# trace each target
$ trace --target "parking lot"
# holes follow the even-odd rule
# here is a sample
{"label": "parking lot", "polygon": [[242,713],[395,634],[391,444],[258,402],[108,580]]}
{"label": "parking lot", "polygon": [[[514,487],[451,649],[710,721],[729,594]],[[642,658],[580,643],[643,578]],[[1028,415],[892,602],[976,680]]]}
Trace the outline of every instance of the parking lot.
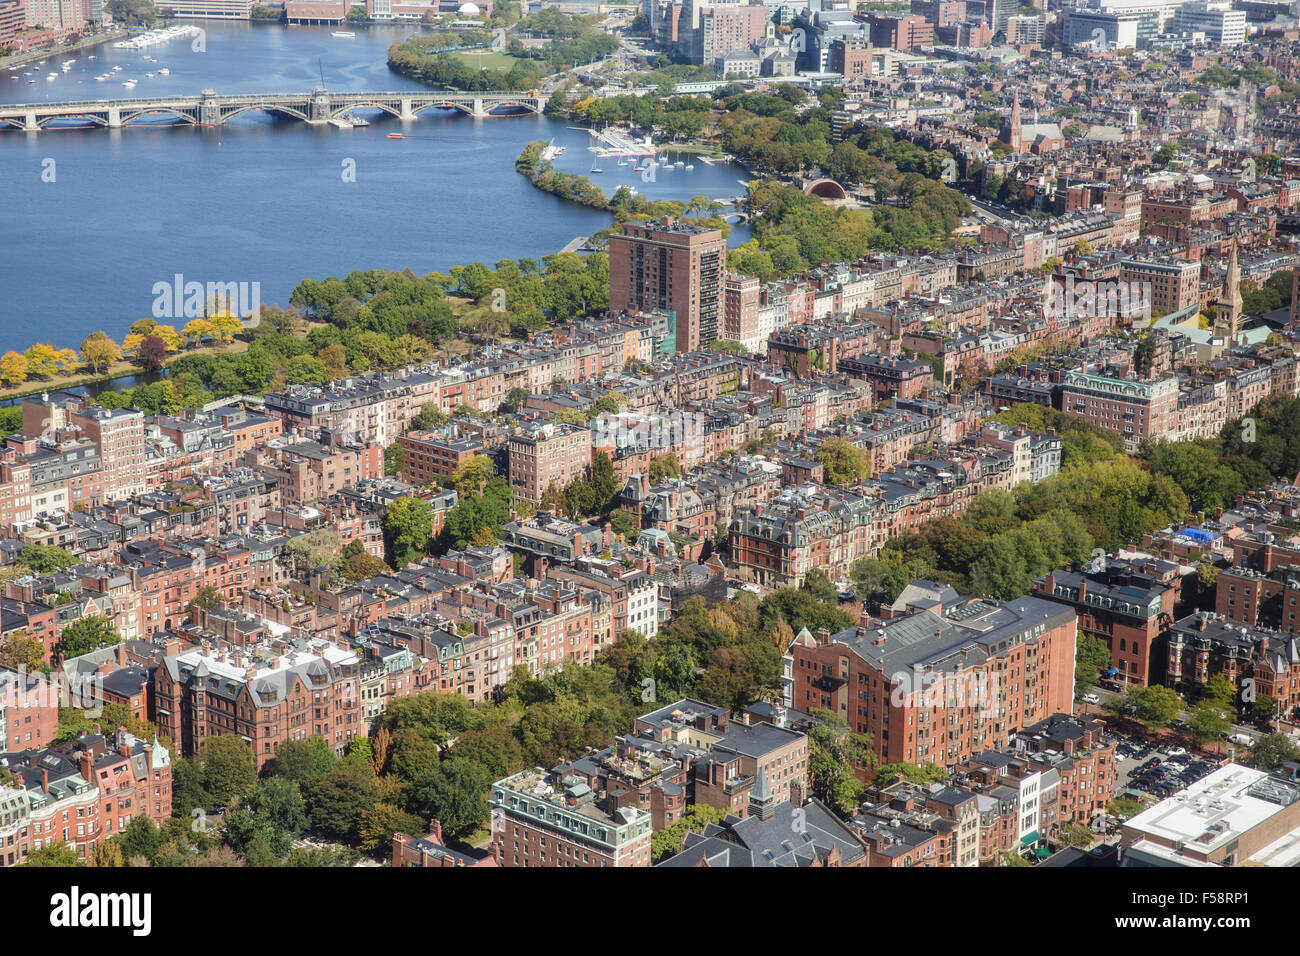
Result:
{"label": "parking lot", "polygon": [[1156,800],[1163,800],[1212,772],[1220,764],[1215,758],[1189,754],[1177,747],[1164,749],[1153,741],[1117,735],[1117,770],[1116,797],[1133,797],[1135,792]]}

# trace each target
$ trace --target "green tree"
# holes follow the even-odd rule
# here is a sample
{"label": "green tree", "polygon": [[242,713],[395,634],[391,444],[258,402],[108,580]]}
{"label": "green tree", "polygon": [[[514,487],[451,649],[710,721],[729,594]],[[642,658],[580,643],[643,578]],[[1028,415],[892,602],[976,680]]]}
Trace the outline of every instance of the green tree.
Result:
{"label": "green tree", "polygon": [[854,618],[835,603],[828,603],[820,600],[810,591],[800,588],[781,588],[764,597],[759,605],[760,626],[765,632],[773,627],[778,620],[784,620],[795,633],[804,628],[814,634],[823,627],[833,633],[847,629],[855,623]]}
{"label": "green tree", "polygon": [[362,813],[358,829],[359,847],[363,852],[391,851],[393,837],[396,832],[419,835],[424,831],[424,822],[418,817],[404,811],[392,803],[380,802]]}
{"label": "green tree", "polygon": [[458,838],[468,837],[487,822],[489,814],[487,795],[492,783],[490,776],[483,767],[466,759],[453,757],[433,766],[415,784],[412,794],[412,807],[423,819],[438,819],[446,832]]}
{"label": "green tree", "polygon": [[612,532],[617,535],[622,535],[629,544],[635,543],[640,533],[639,518],[633,511],[625,508],[616,508],[610,513],[609,518]]}
{"label": "green tree", "polygon": [[398,476],[404,474],[407,468],[407,454],[404,446],[399,443],[395,442],[384,449],[384,474],[390,476]]}
{"label": "green tree", "polygon": [[494,781],[526,768],[523,755],[518,743],[504,727],[485,727],[480,729],[466,731],[458,736],[450,753],[451,757],[464,759],[484,769]]}
{"label": "green tree", "polygon": [[210,805],[225,805],[235,798],[245,798],[251,793],[257,780],[256,761],[249,743],[243,737],[233,734],[224,734],[204,740],[193,760],[197,766],[198,778]]}
{"label": "green tree", "polygon": [[62,655],[65,659],[79,656],[102,647],[107,647],[118,643],[123,639],[107,618],[92,615],[75,621],[63,630],[61,641]]}
{"label": "green tree", "polygon": [[930,784],[943,782],[949,775],[947,768],[931,763],[921,765],[905,762],[882,765],[878,770],[875,779],[876,786],[886,786],[900,780],[918,784]]}
{"label": "green tree", "polygon": [[190,606],[208,610],[215,608],[222,602],[222,594],[216,587],[209,585],[204,585],[198,589],[195,596],[190,603]]}
{"label": "green tree", "polygon": [[1187,729],[1198,743],[1203,744],[1211,740],[1221,739],[1231,730],[1232,724],[1228,709],[1214,700],[1205,699],[1189,708],[1187,719]]}
{"label": "green tree", "polygon": [[871,735],[853,732],[843,720],[828,710],[815,710],[812,715],[820,721],[808,731],[808,778],[812,794],[827,805],[846,813],[853,811],[860,801],[864,786],[855,775],[855,769],[872,770],[877,766]]}
{"label": "green tree", "polygon": [[679,476],[681,472],[681,466],[675,453],[668,453],[652,459],[649,465],[647,475],[651,484],[656,485],[666,478]]}
{"label": "green tree", "polygon": [[426,403],[412,420],[411,425],[412,430],[426,430],[441,426],[449,421],[450,417],[439,409],[436,403]]}
{"label": "green tree", "polygon": [[349,556],[344,560],[341,570],[343,575],[350,581],[360,581],[391,573],[392,569],[381,559],[363,551]]}
{"label": "green tree", "polygon": [[1080,632],[1076,638],[1075,677],[1075,692],[1077,696],[1087,693],[1096,683],[1102,671],[1110,667],[1111,657],[1110,651],[1105,641]]}
{"label": "green tree", "polygon": [[484,455],[473,455],[457,467],[452,476],[452,484],[462,498],[478,496],[483,494],[488,483],[496,474],[495,465],[491,458]]}
{"label": "green tree", "polygon": [[97,868],[114,868],[123,867],[125,863],[122,852],[118,844],[111,840],[101,840],[94,848],[88,865]]}
{"label": "green tree", "polygon": [[149,817],[144,814],[136,814],[124,830],[112,839],[119,841],[123,856],[129,861],[140,857],[152,861],[161,847],[163,840],[162,834]]}
{"label": "green tree", "polygon": [[393,700],[384,712],[382,726],[394,734],[403,729],[411,729],[440,748],[447,746],[451,740],[464,732],[482,726],[482,718],[467,699],[458,693],[427,692]]}
{"label": "green tree", "polygon": [[883,603],[892,603],[912,581],[928,577],[932,569],[921,560],[891,555],[886,557],[876,558],[865,557],[856,559],[850,566],[849,574],[858,596],[865,601],[879,600]]}
{"label": "green tree", "polygon": [[296,783],[305,792],[327,775],[338,759],[325,739],[317,734],[304,740],[287,740],[282,743],[274,757],[265,766],[263,772],[264,776],[284,777]]}
{"label": "green tree", "polygon": [[695,691],[702,699],[739,712],[757,699],[759,690],[750,661],[740,649],[735,647],[720,647],[710,657],[704,673],[696,682]]}
{"label": "green tree", "polygon": [[384,525],[389,544],[390,562],[394,567],[399,567],[417,559],[427,552],[432,535],[432,508],[428,501],[421,498],[409,497],[396,500],[388,508],[384,518]]}
{"label": "green tree", "polygon": [[503,406],[506,410],[517,413],[525,407],[531,395],[528,390],[520,387],[515,387],[508,391],[503,402]]}
{"label": "green tree", "polygon": [[1083,848],[1089,847],[1098,835],[1088,827],[1084,825],[1073,823],[1066,823],[1061,827],[1060,834],[1061,841],[1068,846]]}
{"label": "green tree", "polygon": [[1260,695],[1255,699],[1252,710],[1253,715],[1256,719],[1267,722],[1275,719],[1279,712],[1279,701],[1270,695]]}
{"label": "green tree", "polygon": [[843,438],[836,436],[823,441],[817,453],[817,460],[822,464],[824,480],[830,484],[849,484],[860,480],[869,474],[870,465],[865,451],[852,444]]}
{"label": "green tree", "polygon": [[1300,760],[1300,748],[1288,735],[1275,733],[1259,737],[1246,758],[1246,762],[1257,769],[1270,770],[1277,768],[1284,762]]}
{"label": "green tree", "polygon": [[39,574],[46,574],[75,566],[81,563],[77,557],[64,549],[52,546],[36,544],[27,544],[17,554],[17,563],[22,565]]}
{"label": "green tree", "polygon": [[29,852],[24,865],[35,867],[77,867],[82,866],[83,862],[74,848],[65,842],[57,842]]}
{"label": "green tree", "polygon": [[1212,674],[1201,689],[1201,699],[1211,703],[1223,710],[1230,710],[1235,707],[1237,692],[1234,684],[1221,674]]}
{"label": "green tree", "polygon": [[1182,698],[1172,689],[1157,685],[1130,689],[1123,698],[1114,698],[1105,705],[1107,709],[1119,714],[1132,716],[1144,724],[1148,730],[1157,730],[1171,725],[1177,718],[1183,707]]}
{"label": "green tree", "polygon": [[13,669],[24,668],[30,672],[38,670],[45,661],[45,650],[41,641],[28,635],[25,630],[20,629],[0,639],[0,665]]}
{"label": "green tree", "polygon": [[379,792],[373,771],[365,761],[344,759],[337,762],[323,778],[310,788],[310,816],[313,827],[331,838],[355,844],[359,842],[361,829],[365,816],[379,801]]}

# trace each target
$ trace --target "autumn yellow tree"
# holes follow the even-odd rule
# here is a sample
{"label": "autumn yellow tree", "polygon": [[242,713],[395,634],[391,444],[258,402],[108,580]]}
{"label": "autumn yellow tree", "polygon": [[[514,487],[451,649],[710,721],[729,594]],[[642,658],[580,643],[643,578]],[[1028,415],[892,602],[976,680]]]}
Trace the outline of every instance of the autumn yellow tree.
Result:
{"label": "autumn yellow tree", "polygon": [[122,358],[122,350],[104,331],[98,331],[93,333],[84,340],[81,346],[81,353],[82,359],[95,373],[100,373]]}
{"label": "autumn yellow tree", "polygon": [[61,352],[49,343],[37,343],[27,349],[25,353],[29,374],[37,376],[47,376],[55,374],[59,370],[61,363]]}
{"label": "autumn yellow tree", "polygon": [[345,377],[348,371],[345,348],[341,345],[336,343],[322,347],[315,356],[325,364],[327,374],[331,380]]}
{"label": "autumn yellow tree", "polygon": [[228,344],[233,340],[234,335],[240,331],[242,326],[238,318],[228,313],[223,313],[210,318],[213,332],[223,343]]}
{"label": "autumn yellow tree", "polygon": [[182,347],[184,343],[184,338],[172,325],[158,325],[154,330],[152,334],[160,338],[165,344],[167,351],[172,352],[179,351]]}
{"label": "autumn yellow tree", "polygon": [[125,337],[122,346],[122,353],[129,356],[134,355],[138,352],[141,343],[147,335],[139,333],[133,332]]}
{"label": "autumn yellow tree", "polygon": [[212,335],[214,331],[212,322],[204,318],[195,318],[185,325],[182,332],[188,344],[192,346],[198,345],[203,339]]}
{"label": "autumn yellow tree", "polygon": [[427,360],[432,354],[433,346],[426,340],[408,333],[400,336],[393,342],[397,359],[406,364],[414,364]]}
{"label": "autumn yellow tree", "polygon": [[24,382],[28,375],[28,361],[24,355],[10,350],[0,357],[0,377],[6,385],[12,386]]}

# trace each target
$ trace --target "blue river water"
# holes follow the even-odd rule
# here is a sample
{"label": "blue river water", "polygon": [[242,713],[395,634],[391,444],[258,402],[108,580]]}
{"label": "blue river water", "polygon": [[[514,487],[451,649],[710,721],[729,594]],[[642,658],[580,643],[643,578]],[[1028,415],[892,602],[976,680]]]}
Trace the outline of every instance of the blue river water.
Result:
{"label": "blue river water", "polygon": [[[547,117],[479,118],[430,109],[413,122],[374,112],[368,127],[351,130],[317,127],[268,113],[248,113],[216,130],[162,122],[113,130],[81,127],[0,134],[0,352],[42,341],[74,347],[99,328],[120,340],[133,320],[153,314],[155,284],[175,281],[259,283],[261,302],[285,305],[298,280],[372,268],[444,271],[452,265],[546,255],[609,224],[608,215],[539,192],[514,170],[514,159],[528,140],[553,140],[567,149],[555,165],[566,172],[590,171],[589,134]],[[0,73],[0,103],[52,102],[171,94],[306,91],[324,81],[328,89],[385,91],[422,88],[387,69],[387,47],[419,30],[414,26],[355,28],[355,39],[331,37],[330,28],[208,22],[201,53],[185,38],[137,51],[105,45]],[[595,179],[609,195],[623,181],[652,198],[733,197],[743,193],[743,168],[695,162],[693,171],[678,169],[647,183],[631,169],[605,159]],[[737,228],[732,244],[747,237]]]}

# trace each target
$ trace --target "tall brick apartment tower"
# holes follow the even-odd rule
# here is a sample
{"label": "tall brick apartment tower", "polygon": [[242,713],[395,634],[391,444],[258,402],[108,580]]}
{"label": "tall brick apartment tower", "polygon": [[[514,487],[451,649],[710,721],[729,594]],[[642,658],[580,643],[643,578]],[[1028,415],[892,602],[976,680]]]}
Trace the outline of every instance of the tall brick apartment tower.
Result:
{"label": "tall brick apartment tower", "polygon": [[678,353],[699,349],[718,339],[722,320],[724,279],[726,263],[726,242],[720,230],[690,225],[665,218],[655,222],[624,222],[622,235],[611,235],[609,242],[610,276],[610,309],[632,311],[659,308],[676,312],[676,349]]}

